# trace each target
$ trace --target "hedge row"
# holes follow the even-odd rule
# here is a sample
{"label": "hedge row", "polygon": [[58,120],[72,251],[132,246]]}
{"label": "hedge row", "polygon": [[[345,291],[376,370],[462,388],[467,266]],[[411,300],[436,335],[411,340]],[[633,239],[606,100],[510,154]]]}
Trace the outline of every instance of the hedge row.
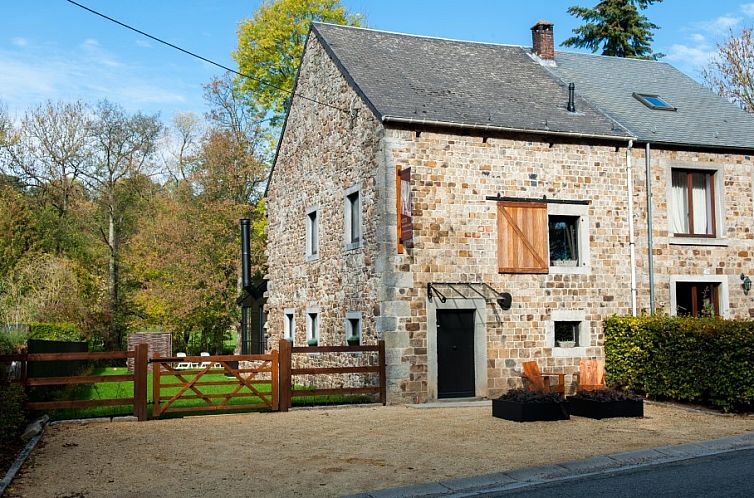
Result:
{"label": "hedge row", "polygon": [[711,404],[726,411],[748,409],[754,406],[754,321],[685,318],[679,317],[612,317],[604,322],[606,379],[609,384],[624,389],[640,391],[652,397]]}
{"label": "hedge row", "polygon": [[82,334],[78,330],[75,324],[68,323],[28,323],[28,339],[70,341],[79,341],[83,340]]}

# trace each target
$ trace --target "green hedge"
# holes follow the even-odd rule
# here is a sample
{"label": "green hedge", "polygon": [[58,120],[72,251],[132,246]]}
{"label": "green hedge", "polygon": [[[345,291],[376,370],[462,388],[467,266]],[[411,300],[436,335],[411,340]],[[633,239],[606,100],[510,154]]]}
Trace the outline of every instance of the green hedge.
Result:
{"label": "green hedge", "polygon": [[653,397],[710,404],[726,411],[748,409],[754,406],[754,321],[686,318],[678,317],[612,317],[604,322],[606,377],[608,383],[619,388],[639,391]]}
{"label": "green hedge", "polygon": [[28,323],[29,331],[28,339],[68,341],[82,341],[83,337],[74,324],[66,323]]}

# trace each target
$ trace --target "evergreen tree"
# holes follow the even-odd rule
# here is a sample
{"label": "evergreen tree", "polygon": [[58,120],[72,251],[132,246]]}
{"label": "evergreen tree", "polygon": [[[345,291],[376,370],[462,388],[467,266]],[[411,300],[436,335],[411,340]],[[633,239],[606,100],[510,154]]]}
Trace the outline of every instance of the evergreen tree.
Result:
{"label": "evergreen tree", "polygon": [[653,40],[653,30],[660,28],[645,17],[639,11],[663,0],[602,0],[593,8],[588,8],[577,6],[569,7],[568,13],[584,20],[586,23],[572,31],[576,34],[563,42],[562,46],[581,48],[587,48],[594,52],[601,49],[603,55],[633,58],[657,58],[662,54],[654,54],[650,45]]}

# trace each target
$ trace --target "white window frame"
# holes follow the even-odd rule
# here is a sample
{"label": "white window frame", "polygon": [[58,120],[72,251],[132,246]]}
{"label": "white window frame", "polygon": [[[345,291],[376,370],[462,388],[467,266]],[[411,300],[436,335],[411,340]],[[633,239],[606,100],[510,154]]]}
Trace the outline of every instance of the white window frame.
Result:
{"label": "white window frame", "polygon": [[[720,318],[730,319],[729,292],[729,276],[725,275],[672,275],[669,277],[670,287],[670,306],[669,315],[673,316],[677,316],[677,305],[676,284],[680,282],[705,283],[709,283],[718,284],[718,293]],[[738,275],[731,278],[739,279]]]}
{"label": "white window frame", "polygon": [[[321,340],[320,334],[321,324],[321,319],[320,310],[319,306],[309,306],[306,311],[306,322],[307,342],[311,339],[316,338],[319,344]],[[311,315],[315,315],[316,317],[313,321]]]}
{"label": "white window frame", "polygon": [[[362,333],[363,329],[363,321],[361,312],[347,312],[345,320],[345,338],[344,340],[347,345],[347,338],[353,335],[357,336],[359,339],[359,345],[363,344],[363,337]],[[358,320],[356,333],[354,333],[352,323],[353,320]]]}
{"label": "white window frame", "polygon": [[[583,310],[552,310],[550,314],[550,320],[545,322],[545,348],[551,348],[553,357],[583,357],[587,355],[587,348],[592,345],[591,322],[586,319],[586,312]],[[578,346],[571,348],[565,348],[557,347],[555,343],[555,322],[561,321],[580,322],[579,327],[579,331]]]}
{"label": "white window frame", "polygon": [[[679,161],[664,161],[660,162],[665,170],[666,194],[666,226],[668,237],[668,243],[672,245],[691,245],[728,246],[725,237],[725,190],[724,185],[725,165],[718,163],[694,163]],[[673,205],[672,194],[672,170],[692,170],[710,172],[714,174],[714,181],[715,197],[714,202],[716,237],[675,236],[671,221]]]}
{"label": "white window frame", "polygon": [[[320,226],[321,213],[318,207],[311,207],[305,211],[306,217],[305,221],[306,225],[306,260],[309,261],[318,259],[321,248],[320,237],[321,233]],[[316,234],[316,248],[312,243],[312,231],[314,230]],[[314,223],[312,223],[312,214],[314,214]]]}
{"label": "white window frame", "polygon": [[291,341],[292,346],[295,342],[295,309],[291,308],[284,308],[284,338]]}
{"label": "white window frame", "polygon": [[[360,186],[356,185],[344,191],[344,232],[345,250],[352,250],[361,247],[363,243],[363,224],[362,195]],[[353,194],[357,194],[357,209],[359,214],[358,223],[358,240],[354,241],[351,236],[353,223],[352,211],[352,203],[350,198]]]}
{"label": "white window frame", "polygon": [[548,235],[548,260],[550,260],[549,251],[549,222],[550,216],[565,216],[578,217],[578,262],[576,266],[566,266],[552,265],[552,261],[549,261],[549,274],[591,274],[589,235],[590,227],[589,206],[582,204],[566,204],[548,203],[547,212],[548,220],[548,224],[546,228]]}

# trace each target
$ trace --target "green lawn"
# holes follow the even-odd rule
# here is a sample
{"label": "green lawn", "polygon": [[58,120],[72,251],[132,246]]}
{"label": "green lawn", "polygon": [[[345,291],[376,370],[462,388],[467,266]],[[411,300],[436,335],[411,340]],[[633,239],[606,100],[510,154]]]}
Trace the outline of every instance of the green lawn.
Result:
{"label": "green lawn", "polygon": [[[76,400],[125,398],[133,396],[133,382],[124,381],[122,382],[106,382],[89,385],[68,386],[55,394],[54,399],[61,400]],[[133,409],[132,405],[51,410],[47,412],[52,420],[104,417],[132,414]],[[293,406],[333,404],[366,403],[373,401],[369,396],[302,396],[293,398]],[[124,375],[128,372],[125,367],[102,367],[93,369],[87,375]],[[231,392],[237,385],[217,386],[197,386],[203,394],[219,394]],[[201,398],[175,401],[170,407],[194,407],[207,406]],[[231,399],[227,404],[232,405],[245,405],[262,403],[258,397],[252,396]],[[149,372],[147,382],[148,412],[150,419],[152,411],[152,374]],[[221,374],[206,374],[199,380],[202,382],[234,380]],[[162,374],[161,379],[162,384],[179,382],[178,378]],[[161,396],[176,394],[180,388],[163,388]],[[192,414],[206,413],[213,414],[235,412],[240,410],[226,410],[222,411],[192,412]],[[261,392],[269,392],[270,384],[254,385]],[[185,415],[181,413],[169,414],[160,416],[166,418]],[[240,392],[249,392],[245,386]],[[219,402],[222,398],[214,398],[213,401]]]}

